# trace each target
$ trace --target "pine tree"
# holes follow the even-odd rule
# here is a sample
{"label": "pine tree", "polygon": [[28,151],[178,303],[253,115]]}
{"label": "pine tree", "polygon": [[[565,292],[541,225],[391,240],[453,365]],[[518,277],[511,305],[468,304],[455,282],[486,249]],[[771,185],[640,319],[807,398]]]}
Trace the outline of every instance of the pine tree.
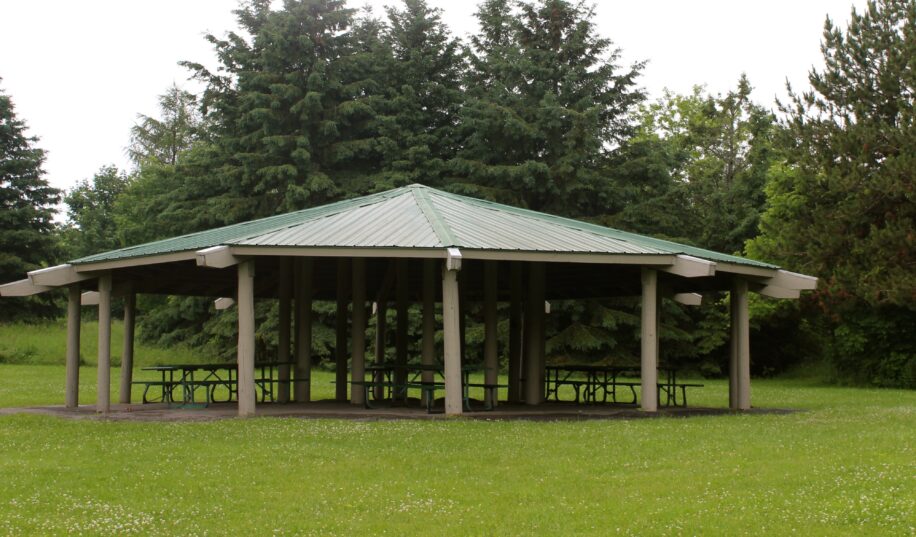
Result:
{"label": "pine tree", "polygon": [[385,83],[386,117],[380,119],[380,134],[393,142],[391,149],[385,151],[384,175],[386,179],[378,188],[388,188],[416,182],[432,186],[441,186],[446,169],[446,163],[454,157],[459,143],[457,136],[457,118],[463,99],[462,85],[465,66],[463,52],[459,41],[449,35],[448,29],[441,19],[441,9],[430,8],[425,0],[404,0],[401,8],[387,7],[388,25],[382,36],[390,59],[388,68],[380,74]]}
{"label": "pine tree", "polygon": [[792,91],[790,102],[780,107],[786,117],[788,157],[784,165],[773,169],[767,188],[768,207],[761,224],[762,235],[749,245],[750,253],[820,277],[822,282],[811,300],[816,303],[832,336],[826,342],[828,354],[845,374],[881,383],[916,384],[916,348],[911,331],[916,322],[916,207],[914,191],[916,172],[916,64],[916,0],[882,0],[870,1],[862,14],[854,9],[846,32],[826,21],[822,45],[825,67],[809,73],[810,91],[799,94]]}
{"label": "pine tree", "polygon": [[[25,135],[26,124],[17,118],[12,100],[4,93],[0,91],[0,282],[4,283],[24,278],[26,272],[51,264],[56,258],[56,243],[53,235],[54,225],[55,204],[59,202],[59,191],[49,186],[42,169],[46,152],[36,146],[38,138]],[[49,296],[44,295],[28,299],[4,299],[0,304],[0,320],[21,320],[35,316],[47,316],[56,314],[57,310]]]}
{"label": "pine tree", "polygon": [[462,114],[462,127],[466,136],[459,158],[454,161],[454,169],[464,180],[463,190],[541,210],[575,217],[602,213],[611,184],[600,172],[608,153],[631,135],[630,111],[644,96],[634,85],[643,64],[638,63],[623,71],[618,66],[619,52],[610,40],[596,34],[593,8],[563,0],[538,0],[534,3],[487,0],[476,12],[481,31],[472,38],[472,70],[469,86],[470,99]]}
{"label": "pine tree", "polygon": [[208,86],[203,103],[213,127],[212,135],[223,159],[218,165],[223,184],[227,221],[237,221],[318,204],[370,190],[370,178],[382,160],[373,104],[377,98],[370,40],[378,41],[370,23],[355,26],[355,13],[341,0],[286,0],[280,10],[273,11],[268,0],[255,0],[235,11],[245,35],[231,33],[225,40],[208,35],[220,60],[220,70],[213,74],[198,64],[187,63]]}
{"label": "pine tree", "polygon": [[173,84],[165,93],[159,96],[159,118],[140,114],[138,117],[139,123],[132,127],[128,152],[135,165],[139,166],[148,161],[154,161],[162,164],[175,165],[181,152],[190,148],[199,135],[202,126],[196,96]]}

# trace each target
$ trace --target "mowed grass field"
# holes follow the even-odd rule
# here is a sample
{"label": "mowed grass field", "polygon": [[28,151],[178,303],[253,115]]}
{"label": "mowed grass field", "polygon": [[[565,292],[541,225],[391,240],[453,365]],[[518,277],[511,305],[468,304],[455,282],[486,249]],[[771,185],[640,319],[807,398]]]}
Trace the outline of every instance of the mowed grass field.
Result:
{"label": "mowed grass field", "polygon": [[[916,392],[827,387],[800,380],[754,380],[754,406],[803,410],[792,414],[564,422],[486,421],[462,419],[431,421],[357,421],[262,418],[189,423],[114,422],[27,415],[0,415],[0,534],[41,535],[80,534],[271,535],[916,535]],[[1,364],[0,369],[0,407],[62,403],[64,366]],[[693,405],[725,406],[728,387],[721,381],[704,381],[708,386],[693,393]],[[95,401],[95,368],[81,370],[81,400]],[[332,396],[331,373],[316,371],[313,375],[315,397]]]}

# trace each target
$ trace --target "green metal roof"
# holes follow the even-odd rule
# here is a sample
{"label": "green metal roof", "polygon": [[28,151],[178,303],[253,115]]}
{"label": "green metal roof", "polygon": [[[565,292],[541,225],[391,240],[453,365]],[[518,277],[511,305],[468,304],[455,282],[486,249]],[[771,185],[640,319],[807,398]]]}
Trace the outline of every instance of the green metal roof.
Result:
{"label": "green metal roof", "polygon": [[450,247],[468,250],[487,250],[542,253],[688,255],[709,260],[775,269],[774,265],[552,215],[444,192],[420,185],[409,186],[326,205],[98,254],[73,260],[72,264],[84,264],[198,250],[219,245],[314,248],[319,247],[386,248],[432,249]]}

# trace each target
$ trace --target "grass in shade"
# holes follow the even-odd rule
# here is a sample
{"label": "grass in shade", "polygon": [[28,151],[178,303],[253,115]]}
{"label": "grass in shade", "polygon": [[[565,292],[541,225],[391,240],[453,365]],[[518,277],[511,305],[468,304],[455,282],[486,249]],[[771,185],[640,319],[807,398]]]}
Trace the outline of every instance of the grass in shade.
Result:
{"label": "grass in shade", "polygon": [[[916,392],[827,387],[800,380],[754,380],[754,406],[803,409],[794,414],[555,422],[452,420],[424,421],[355,421],[282,418],[163,423],[74,420],[32,415],[0,415],[0,534],[44,535],[75,534],[104,535],[146,534],[229,535],[806,535],[916,535]],[[0,406],[59,404],[63,402],[64,366],[0,364]],[[694,392],[692,404],[724,407],[728,391],[724,381],[704,381],[707,386]],[[313,392],[317,398],[333,397],[332,374],[315,371]],[[95,368],[83,367],[80,388],[84,403],[95,399]]]}

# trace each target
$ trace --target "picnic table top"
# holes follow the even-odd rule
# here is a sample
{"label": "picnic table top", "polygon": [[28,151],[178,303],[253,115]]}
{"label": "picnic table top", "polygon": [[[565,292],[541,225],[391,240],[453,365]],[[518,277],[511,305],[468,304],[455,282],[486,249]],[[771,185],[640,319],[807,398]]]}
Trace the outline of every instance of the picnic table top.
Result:
{"label": "picnic table top", "polygon": [[[141,370],[154,371],[180,371],[203,370],[210,370],[233,369],[237,369],[237,363],[224,363],[196,364],[177,364],[157,365],[142,367]],[[256,362],[254,367],[263,367],[285,365],[293,365],[292,362]]]}

